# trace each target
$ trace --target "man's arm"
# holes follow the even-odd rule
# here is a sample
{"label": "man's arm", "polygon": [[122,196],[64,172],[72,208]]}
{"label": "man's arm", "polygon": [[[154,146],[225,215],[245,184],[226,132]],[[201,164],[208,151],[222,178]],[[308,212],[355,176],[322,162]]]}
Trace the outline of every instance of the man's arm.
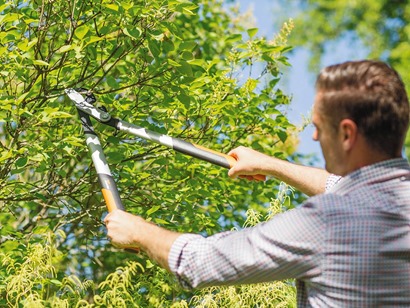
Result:
{"label": "man's arm", "polygon": [[304,278],[317,274],[321,256],[320,252],[323,241],[323,227],[325,222],[319,208],[315,204],[311,204],[276,216],[269,221],[240,231],[229,231],[216,234],[207,238],[200,235],[176,233],[154,225],[139,217],[120,210],[116,210],[107,215],[105,221],[108,231],[107,235],[114,245],[122,248],[137,249],[145,250],[151,259],[174,274],[183,286],[189,288],[200,288],[213,285],[222,285],[245,284],[278,280],[297,277]]}
{"label": "man's arm", "polygon": [[107,236],[112,242],[112,244],[120,248],[129,249],[141,249],[147,253],[152,260],[156,261],[159,265],[168,270],[169,270],[168,257],[171,247],[174,242],[181,234],[176,232],[170,231],[148,222],[142,218],[120,210],[115,210],[108,214],[104,220],[108,231]]}
{"label": "man's arm", "polygon": [[209,286],[257,283],[292,278],[306,279],[320,273],[320,269],[325,221],[319,205],[311,203],[296,209],[277,215],[267,222],[261,223],[254,227],[236,231],[229,231],[215,234],[206,238],[196,235],[185,235],[178,238],[173,245],[169,257],[169,267],[176,276],[181,285],[188,288],[201,288]]}
{"label": "man's arm", "polygon": [[325,191],[326,182],[330,174],[326,170],[307,166],[300,165],[266,155],[257,151],[241,146],[228,153],[238,161],[229,171],[228,175],[233,178],[238,176],[244,178],[257,180],[261,178],[260,176],[272,176],[294,187],[309,196],[311,196],[322,193]]}

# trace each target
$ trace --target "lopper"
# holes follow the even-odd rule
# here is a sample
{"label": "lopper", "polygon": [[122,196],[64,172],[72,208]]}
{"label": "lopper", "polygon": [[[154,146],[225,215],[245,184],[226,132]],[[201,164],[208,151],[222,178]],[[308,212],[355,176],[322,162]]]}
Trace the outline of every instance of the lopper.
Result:
{"label": "lopper", "polygon": [[76,107],[83,127],[87,145],[91,153],[92,161],[97,172],[101,187],[103,196],[108,210],[110,212],[116,209],[124,209],[116,184],[111,173],[98,136],[95,132],[90,117],[92,117],[99,122],[115,128],[115,129],[129,133],[141,138],[166,146],[174,150],[228,169],[232,167],[237,161],[231,156],[188,142],[184,140],[155,132],[126,122],[120,119],[113,117],[103,109],[95,107],[96,98],[93,94],[85,89],[70,89],[65,90],[66,94],[74,103]]}

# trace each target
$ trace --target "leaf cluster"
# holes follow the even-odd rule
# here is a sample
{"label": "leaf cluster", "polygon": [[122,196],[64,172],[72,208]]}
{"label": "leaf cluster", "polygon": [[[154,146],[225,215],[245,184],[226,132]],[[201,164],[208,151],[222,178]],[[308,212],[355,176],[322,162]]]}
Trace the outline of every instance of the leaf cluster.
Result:
{"label": "leaf cluster", "polygon": [[[66,234],[59,244],[59,264],[63,269],[60,273],[85,281],[92,280],[98,283],[132,256],[107,245],[102,219],[106,211],[95,172],[85,145],[75,107],[64,94],[64,89],[82,87],[90,90],[97,96],[99,105],[106,107],[112,115],[157,132],[181,138],[224,152],[238,145],[247,145],[282,158],[293,152],[293,127],[281,110],[281,106],[289,103],[289,98],[277,87],[281,66],[288,65],[285,53],[291,48],[282,40],[270,41],[257,37],[257,28],[244,29],[235,11],[229,11],[219,0],[205,1],[163,0],[79,1],[46,0],[24,1],[12,0],[0,5],[0,162],[0,247],[3,252],[11,252],[16,259],[22,242],[30,243],[34,235],[52,231]],[[126,209],[173,230],[209,234],[243,225],[248,207],[265,211],[277,191],[275,182],[262,184],[228,181],[225,170],[96,124],[96,128]],[[150,291],[159,279],[154,271],[147,270],[147,262],[142,255],[131,257],[144,268],[144,281],[150,281]],[[68,285],[70,281],[53,273],[43,272],[44,279],[54,279],[38,285]],[[90,292],[78,282],[69,293]],[[292,26],[290,22],[281,35],[285,39]]]}
{"label": "leaf cluster", "polygon": [[[45,307],[169,307],[177,308],[196,307],[296,307],[296,290],[293,282],[289,281],[225,287],[213,287],[198,291],[192,295],[181,290],[164,270],[147,261],[145,265],[134,261],[128,261],[125,266],[117,267],[114,272],[108,274],[102,282],[97,284],[90,280],[81,280],[75,275],[65,275],[65,268],[60,265],[62,254],[60,250],[66,235],[60,230],[54,234],[48,231],[39,232],[27,239],[23,239],[19,246],[5,253],[0,253],[1,260],[0,279],[0,305],[12,307],[26,306]],[[294,190],[281,182],[278,199],[271,200],[268,212],[264,213],[254,210],[248,210],[245,227],[254,225],[288,209],[290,205],[288,201]]]}

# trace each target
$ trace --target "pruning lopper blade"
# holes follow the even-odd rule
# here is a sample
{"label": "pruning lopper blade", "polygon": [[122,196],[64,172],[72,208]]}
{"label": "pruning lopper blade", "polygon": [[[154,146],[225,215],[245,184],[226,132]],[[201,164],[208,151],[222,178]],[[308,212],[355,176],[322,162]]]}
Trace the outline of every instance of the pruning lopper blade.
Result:
{"label": "pruning lopper blade", "polygon": [[80,110],[96,119],[101,122],[106,122],[110,121],[111,117],[109,113],[94,106],[92,104],[96,102],[95,96],[84,89],[81,89],[82,92],[86,94],[86,99],[75,89],[70,88],[65,90],[66,93],[70,99],[74,102],[76,107]]}

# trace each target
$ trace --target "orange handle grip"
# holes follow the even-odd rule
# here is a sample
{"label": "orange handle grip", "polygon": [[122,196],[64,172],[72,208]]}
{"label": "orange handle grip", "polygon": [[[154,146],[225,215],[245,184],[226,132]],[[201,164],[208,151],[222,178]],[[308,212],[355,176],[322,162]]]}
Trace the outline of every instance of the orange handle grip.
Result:
{"label": "orange handle grip", "polygon": [[206,152],[208,152],[216,155],[226,160],[226,166],[222,166],[229,169],[233,167],[236,163],[237,162],[235,158],[229,155],[215,151],[211,149],[195,144],[193,144],[195,147]]}

